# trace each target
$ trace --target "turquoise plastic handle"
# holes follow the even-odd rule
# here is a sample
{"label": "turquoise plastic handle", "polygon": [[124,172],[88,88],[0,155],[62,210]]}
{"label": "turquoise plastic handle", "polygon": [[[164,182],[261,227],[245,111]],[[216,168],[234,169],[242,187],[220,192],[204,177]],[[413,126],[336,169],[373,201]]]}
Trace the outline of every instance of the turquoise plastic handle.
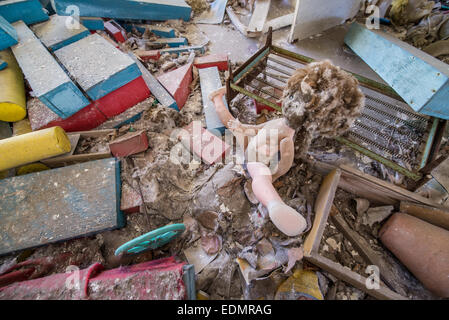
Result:
{"label": "turquoise plastic handle", "polygon": [[118,248],[115,252],[116,257],[122,253],[135,254],[148,250],[155,249],[164,245],[168,243],[183,232],[186,229],[184,224],[171,224],[152,231],[144,235],[138,237],[124,244]]}

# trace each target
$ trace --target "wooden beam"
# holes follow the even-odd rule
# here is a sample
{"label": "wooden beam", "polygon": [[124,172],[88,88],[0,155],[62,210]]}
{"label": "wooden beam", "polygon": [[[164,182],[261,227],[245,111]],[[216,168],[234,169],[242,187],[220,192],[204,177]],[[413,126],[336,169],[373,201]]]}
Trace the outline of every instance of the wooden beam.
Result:
{"label": "wooden beam", "polygon": [[407,298],[400,295],[394,292],[381,284],[379,289],[368,289],[366,285],[368,279],[352,271],[348,268],[341,265],[316,253],[312,253],[312,255],[308,256],[304,256],[304,259],[315,265],[328,272],[334,276],[348,283],[358,289],[364,292],[377,299],[384,300],[408,300]]}
{"label": "wooden beam", "polygon": [[440,206],[441,207],[432,207],[420,204],[403,201],[400,204],[400,211],[414,216],[435,225],[449,230],[449,208]]}
{"label": "wooden beam", "polygon": [[308,255],[318,251],[319,246],[324,230],[325,226],[333,201],[340,177],[341,173],[339,169],[334,169],[326,176],[322,183],[317,197],[315,203],[315,216],[313,226],[306,239],[304,245],[304,254]]}

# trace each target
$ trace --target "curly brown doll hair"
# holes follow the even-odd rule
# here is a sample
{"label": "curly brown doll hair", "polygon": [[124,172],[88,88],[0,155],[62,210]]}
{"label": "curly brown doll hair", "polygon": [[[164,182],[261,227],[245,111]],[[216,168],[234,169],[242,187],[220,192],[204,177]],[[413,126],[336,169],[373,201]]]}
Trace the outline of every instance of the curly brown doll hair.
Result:
{"label": "curly brown doll hair", "polygon": [[299,69],[291,76],[283,93],[282,104],[282,112],[289,126],[296,130],[295,152],[298,158],[307,153],[313,139],[319,136],[330,138],[341,135],[346,132],[360,115],[365,103],[365,97],[359,86],[359,82],[356,78],[328,60],[308,64],[305,68]]}

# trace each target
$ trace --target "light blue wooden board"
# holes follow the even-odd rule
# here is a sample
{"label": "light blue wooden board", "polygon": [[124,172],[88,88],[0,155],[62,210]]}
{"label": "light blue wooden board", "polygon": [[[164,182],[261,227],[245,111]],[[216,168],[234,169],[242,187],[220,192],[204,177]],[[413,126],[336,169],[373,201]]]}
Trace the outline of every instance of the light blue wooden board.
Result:
{"label": "light blue wooden board", "polygon": [[183,47],[173,48],[161,49],[160,52],[162,54],[167,53],[174,54],[178,54],[178,55],[183,52],[185,52],[194,51],[198,53],[203,54],[205,53],[205,49],[204,45],[199,45],[201,46],[193,46]]}
{"label": "light blue wooden board", "polygon": [[149,43],[150,44],[160,44],[167,45],[172,48],[181,47],[179,46],[184,46],[188,45],[187,39],[183,38],[161,38],[159,39]]}
{"label": "light blue wooden board", "polygon": [[175,31],[173,28],[163,27],[141,24],[136,24],[120,21],[120,24],[124,27],[127,32],[131,32],[134,26],[139,32],[144,33],[146,28],[149,28],[150,31],[156,35],[160,37],[169,38],[175,38],[176,36]]}
{"label": "light blue wooden board", "polygon": [[215,0],[214,2],[210,4],[210,10],[206,11],[203,12],[195,21],[196,23],[209,24],[221,24],[223,20],[224,14],[228,0]]}
{"label": "light blue wooden board", "polygon": [[35,96],[39,97],[42,102],[61,118],[66,119],[86,106],[90,103],[89,101],[72,81],[59,64],[32,32],[22,21],[13,23],[18,35],[19,43],[11,48],[16,59]]}
{"label": "light blue wooden board", "polygon": [[[225,131],[225,125],[221,121],[217,113],[213,102],[209,99],[209,95],[214,91],[218,89],[223,86],[220,77],[219,72],[217,67],[211,67],[213,68],[208,68],[198,69],[199,73],[201,88],[203,105],[207,129],[213,133],[215,133],[217,129],[222,135]],[[224,95],[223,102],[228,109],[228,106]]]}
{"label": "light blue wooden board", "polygon": [[69,5],[75,5],[79,7],[80,12],[80,16],[87,17],[100,17],[118,19],[164,21],[170,19],[182,19],[187,22],[190,19],[191,9],[183,0],[169,0],[165,1],[151,0],[69,0],[55,0],[56,12],[60,15],[70,15],[66,10]]}
{"label": "light blue wooden board", "polygon": [[48,20],[48,15],[44,11],[41,4],[38,0],[7,0],[3,1],[0,1],[0,15],[4,17],[8,22],[12,23],[21,20],[28,24],[32,24]]}
{"label": "light blue wooden board", "polygon": [[26,175],[7,179],[0,180],[0,243],[0,255],[20,250],[41,246],[47,244],[90,235],[124,226],[124,218],[120,210],[120,163],[113,158],[109,158]]}
{"label": "light blue wooden board", "polygon": [[80,19],[82,24],[88,29],[91,30],[105,30],[104,23],[103,19],[99,18],[90,17],[81,17]]}
{"label": "light blue wooden board", "polygon": [[6,20],[0,15],[0,51],[8,48],[18,43],[18,40],[17,33],[13,26]]}
{"label": "light blue wooden board", "polygon": [[449,66],[429,55],[387,34],[377,31],[372,31],[354,22],[345,38],[345,43],[358,55],[394,89],[413,110],[425,114],[442,118],[449,119]]}

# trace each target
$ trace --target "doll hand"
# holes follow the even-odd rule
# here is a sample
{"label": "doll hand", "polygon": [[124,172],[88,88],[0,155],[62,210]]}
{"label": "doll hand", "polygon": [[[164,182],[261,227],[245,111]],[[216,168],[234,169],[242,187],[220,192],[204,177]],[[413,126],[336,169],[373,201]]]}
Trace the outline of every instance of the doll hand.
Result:
{"label": "doll hand", "polygon": [[229,120],[227,124],[227,128],[232,131],[239,132],[243,132],[243,129],[241,128],[241,124],[239,120],[237,119],[232,119],[234,120]]}
{"label": "doll hand", "polygon": [[221,95],[219,96],[224,96],[222,95],[226,94],[226,87],[222,87],[218,89],[209,94],[209,97],[208,98],[212,101],[213,101],[215,97]]}

